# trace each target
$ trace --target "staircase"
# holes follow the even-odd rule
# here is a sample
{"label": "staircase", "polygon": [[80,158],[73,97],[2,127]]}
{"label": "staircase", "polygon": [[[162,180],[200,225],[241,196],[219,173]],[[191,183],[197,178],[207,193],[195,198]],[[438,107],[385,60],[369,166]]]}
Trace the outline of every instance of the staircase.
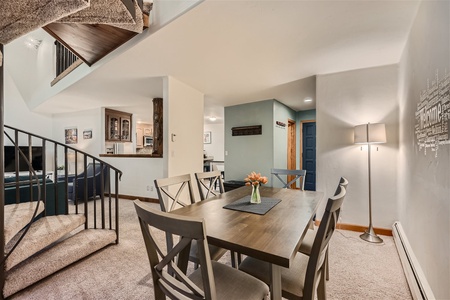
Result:
{"label": "staircase", "polygon": [[[119,241],[119,225],[118,188],[121,171],[89,154],[55,141],[10,127],[3,124],[3,110],[0,109],[0,131],[4,129],[9,142],[0,139],[0,149],[9,144],[15,147],[15,170],[11,176],[13,180],[7,183],[3,169],[3,159],[0,155],[0,190],[5,192],[0,197],[0,253],[3,253],[0,271],[0,298],[8,297],[40,280],[109,245]],[[4,87],[3,68],[3,46],[21,36],[42,27],[58,41],[78,56],[84,63],[91,66],[148,27],[152,2],[147,0],[28,0],[25,5],[9,1],[3,1],[0,5],[4,18],[0,18],[0,106],[3,106],[3,91]],[[42,149],[42,171],[36,172],[33,167],[33,146]],[[20,169],[19,156],[27,157],[28,167],[25,176]],[[89,175],[90,165],[96,171],[99,164],[101,172]],[[19,149],[26,146],[26,154]],[[60,165],[64,166],[63,171],[58,170]]]}
{"label": "staircase", "polygon": [[[4,282],[2,296],[6,298],[50,275],[107,246],[118,242],[118,210],[118,182],[122,173],[110,165],[88,154],[71,147],[9,126],[5,126],[5,135],[16,149],[16,170],[13,174],[12,183],[5,183],[4,228],[4,238],[5,242],[2,275]],[[42,147],[42,172],[37,172],[32,168],[34,159],[38,159],[31,149]],[[29,172],[25,176],[19,161],[18,155],[26,156]],[[101,166],[100,173],[89,172],[88,166]],[[73,169],[74,174],[69,174],[70,163],[79,166]],[[64,167],[63,174],[58,174],[57,166],[61,166],[61,162]],[[27,147],[30,151],[27,155],[21,150]],[[28,141],[29,145],[23,146],[24,139]],[[53,174],[51,178],[45,174]]]}

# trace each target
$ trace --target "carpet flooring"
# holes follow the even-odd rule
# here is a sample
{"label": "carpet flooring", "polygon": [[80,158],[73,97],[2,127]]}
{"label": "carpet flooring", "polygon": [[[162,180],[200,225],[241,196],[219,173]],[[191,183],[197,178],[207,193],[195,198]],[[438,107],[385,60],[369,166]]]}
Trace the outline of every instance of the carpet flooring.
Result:
{"label": "carpet flooring", "polygon": [[[132,200],[120,200],[120,241],[118,245],[112,245],[14,295],[9,299],[153,299],[153,291],[147,256]],[[384,243],[380,244],[372,244],[362,241],[357,232],[337,230],[331,239],[329,256],[330,268],[330,279],[327,283],[327,295],[329,299],[412,299],[392,237],[382,236]],[[229,251],[220,261],[230,265]],[[156,209],[160,209],[158,204],[148,204]],[[160,238],[164,238],[161,233]]]}

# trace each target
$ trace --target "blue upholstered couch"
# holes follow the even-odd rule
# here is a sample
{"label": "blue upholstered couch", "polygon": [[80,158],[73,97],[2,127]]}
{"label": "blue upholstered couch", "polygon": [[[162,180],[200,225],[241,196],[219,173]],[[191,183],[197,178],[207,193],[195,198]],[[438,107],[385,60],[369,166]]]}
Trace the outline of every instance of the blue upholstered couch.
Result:
{"label": "blue upholstered couch", "polygon": [[[85,197],[85,179],[87,182],[87,199],[93,199],[100,195],[102,191],[102,185],[105,192],[109,171],[109,168],[104,165],[103,170],[103,180],[102,182],[101,169],[101,164],[99,163],[95,164],[95,170],[93,163],[88,163],[86,171],[86,178],[84,172],[78,174],[75,181],[75,176],[68,176],[68,198],[73,201],[75,201],[75,195],[78,200],[84,201]],[[74,186],[76,183],[76,194]]]}

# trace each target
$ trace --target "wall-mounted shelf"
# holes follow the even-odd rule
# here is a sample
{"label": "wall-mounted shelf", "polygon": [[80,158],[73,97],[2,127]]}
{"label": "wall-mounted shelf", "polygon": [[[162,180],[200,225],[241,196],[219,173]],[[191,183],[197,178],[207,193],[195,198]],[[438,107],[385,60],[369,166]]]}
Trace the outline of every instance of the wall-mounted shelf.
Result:
{"label": "wall-mounted shelf", "polygon": [[262,125],[251,125],[253,126],[249,126],[233,127],[231,128],[232,132],[232,136],[236,136],[253,135],[261,135],[262,133]]}

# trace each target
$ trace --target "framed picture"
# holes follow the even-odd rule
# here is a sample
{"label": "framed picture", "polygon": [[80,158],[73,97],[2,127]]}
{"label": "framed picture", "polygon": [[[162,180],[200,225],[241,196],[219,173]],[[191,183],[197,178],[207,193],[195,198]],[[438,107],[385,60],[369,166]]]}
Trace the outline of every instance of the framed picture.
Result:
{"label": "framed picture", "polygon": [[92,130],[90,129],[88,130],[84,130],[83,133],[83,138],[86,139],[92,139]]}
{"label": "framed picture", "polygon": [[76,144],[78,139],[77,136],[77,128],[75,127],[73,128],[69,128],[65,129],[65,144]]}
{"label": "framed picture", "polygon": [[211,144],[211,131],[206,131],[208,132],[204,132],[204,144]]}

